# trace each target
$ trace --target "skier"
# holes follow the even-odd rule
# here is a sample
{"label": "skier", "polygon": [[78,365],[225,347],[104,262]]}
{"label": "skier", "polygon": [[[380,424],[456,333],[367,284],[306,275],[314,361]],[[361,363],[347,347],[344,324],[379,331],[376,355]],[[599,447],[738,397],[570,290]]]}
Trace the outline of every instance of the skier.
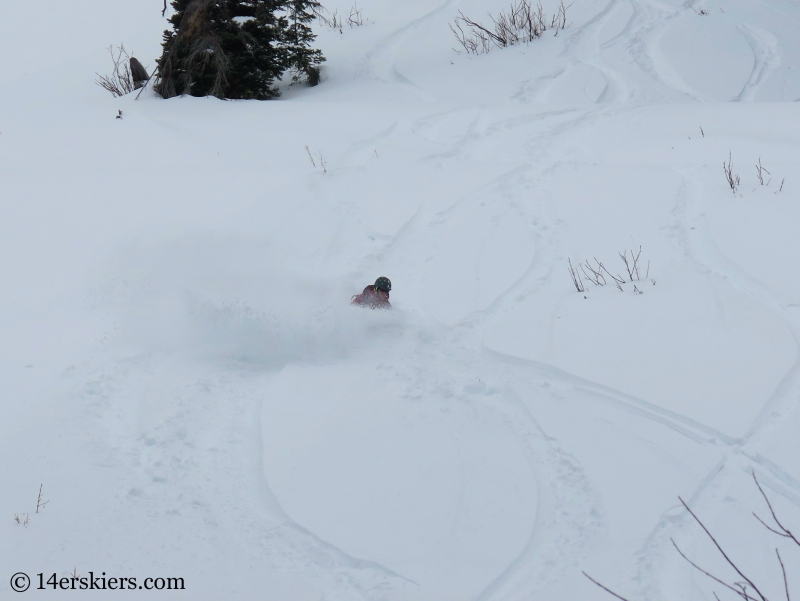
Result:
{"label": "skier", "polygon": [[389,279],[384,276],[377,278],[374,285],[368,285],[361,294],[354,295],[351,300],[351,305],[359,306],[374,309],[382,309],[386,310],[391,309],[391,305],[389,301],[389,293],[391,289],[391,283]]}

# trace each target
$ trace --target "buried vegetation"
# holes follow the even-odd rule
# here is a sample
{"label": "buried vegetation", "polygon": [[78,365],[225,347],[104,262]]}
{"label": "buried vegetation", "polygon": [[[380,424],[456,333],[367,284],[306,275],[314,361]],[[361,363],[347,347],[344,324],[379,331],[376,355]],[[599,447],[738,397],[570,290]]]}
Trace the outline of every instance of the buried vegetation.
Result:
{"label": "buried vegetation", "polygon": [[548,30],[554,31],[554,36],[567,27],[567,10],[571,5],[567,5],[561,0],[556,13],[548,18],[540,2],[534,6],[530,0],[516,0],[505,12],[501,12],[495,16],[488,14],[493,24],[484,25],[468,17],[461,10],[450,28],[459,43],[466,52],[476,54],[488,53],[493,47],[502,48],[527,43],[539,38]]}

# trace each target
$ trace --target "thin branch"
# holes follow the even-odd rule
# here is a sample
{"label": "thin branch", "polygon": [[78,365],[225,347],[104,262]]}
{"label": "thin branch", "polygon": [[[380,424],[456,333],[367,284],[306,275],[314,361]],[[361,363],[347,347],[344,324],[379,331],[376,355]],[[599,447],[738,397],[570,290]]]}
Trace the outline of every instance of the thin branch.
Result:
{"label": "thin branch", "polygon": [[738,595],[743,597],[746,601],[758,601],[757,599],[747,596],[745,592],[744,597],[741,592],[732,586],[706,571],[691,560],[683,553],[671,537],[671,542],[681,556],[696,569],[725,587],[733,591]]}
{"label": "thin branch", "polygon": [[612,591],[600,583],[595,580],[584,571],[583,570],[583,575],[585,576],[596,585],[615,597],[623,601],[629,601],[623,597]]}
{"label": "thin branch", "polygon": [[581,279],[580,275],[577,270],[573,267],[571,263],[571,259],[568,258],[569,267],[569,271],[572,278],[573,283],[575,287],[578,292],[585,292],[585,288]]}
{"label": "thin branch", "polygon": [[777,548],[775,550],[781,567],[783,576],[785,592],[787,601],[791,601],[788,587],[788,583],[787,579],[786,572],[782,559]]}
{"label": "thin branch", "polygon": [[763,177],[763,173],[771,174],[767,169],[762,166],[761,162],[761,158],[759,155],[758,163],[755,165],[757,173],[757,176],[761,185],[764,185]]}
{"label": "thin branch", "polygon": [[800,542],[789,529],[788,529],[779,521],[769,500],[758,481],[754,471],[753,470],[752,475],[754,480],[762,496],[765,500],[772,516],[776,524],[777,524],[781,531],[779,532],[769,526],[757,515],[753,511],[753,515],[769,530],[774,533],[786,538],[790,538],[792,540],[800,547]]}
{"label": "thin branch", "polygon": [[739,176],[733,173],[732,168],[731,157],[731,153],[729,150],[729,158],[727,164],[723,161],[723,169],[725,173],[726,180],[733,193],[735,194],[740,184],[740,180]]}
{"label": "thin branch", "polygon": [[42,490],[43,484],[40,484],[40,488],[39,493],[37,499],[36,513],[39,513],[40,509],[43,509],[49,501],[50,500],[44,501],[42,501]]}
{"label": "thin branch", "polygon": [[618,286],[626,281],[624,279],[622,276],[615,276],[609,272],[605,266],[595,258],[595,262],[596,260],[602,269],[616,282]]}
{"label": "thin branch", "polygon": [[706,533],[730,566],[756,591],[762,601],[767,601],[766,597],[762,594],[758,588],[736,565],[727,555],[711,533],[689,507],[683,499],[680,496],[679,499],[683,505]]}

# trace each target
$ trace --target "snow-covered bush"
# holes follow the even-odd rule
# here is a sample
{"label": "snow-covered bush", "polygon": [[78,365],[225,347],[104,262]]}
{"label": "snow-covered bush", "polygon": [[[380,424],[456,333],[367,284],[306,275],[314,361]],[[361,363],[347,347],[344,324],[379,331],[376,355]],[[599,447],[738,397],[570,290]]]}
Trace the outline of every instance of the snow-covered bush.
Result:
{"label": "snow-covered bush", "polygon": [[492,21],[492,26],[485,26],[466,16],[460,11],[450,28],[458,41],[467,53],[488,53],[493,46],[504,47],[527,43],[540,37],[548,30],[555,30],[555,35],[567,27],[566,12],[569,7],[561,0],[556,14],[548,19],[540,2],[534,7],[529,0],[515,0],[506,12],[501,12],[496,16],[489,15]]}

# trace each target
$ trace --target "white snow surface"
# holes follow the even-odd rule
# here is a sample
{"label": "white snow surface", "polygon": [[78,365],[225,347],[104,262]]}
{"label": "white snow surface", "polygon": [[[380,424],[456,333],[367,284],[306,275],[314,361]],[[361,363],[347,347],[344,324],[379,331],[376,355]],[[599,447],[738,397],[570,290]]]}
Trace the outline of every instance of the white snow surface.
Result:
{"label": "white snow surface", "polygon": [[[710,599],[728,593],[684,562],[673,547],[730,582],[739,580],[677,498],[685,499],[735,560],[774,600],[785,593],[774,548],[781,548],[794,596],[800,596],[800,550],[767,531],[750,513],[769,514],[750,474],[756,474],[781,517],[800,531],[800,280],[797,276],[800,220],[800,4],[795,0],[576,0],[568,10],[569,28],[527,44],[472,57],[458,52],[448,25],[460,11],[479,20],[506,8],[508,0],[359,0],[367,24],[338,32],[315,24],[326,60],[319,87],[285,86],[281,99],[269,102],[157,97],[149,91],[114,99],[92,81],[109,70],[108,45],[122,43],[152,71],[165,23],[159,1],[4,2],[0,29],[0,598],[16,598],[9,577],[23,571],[35,581],[23,598],[70,598],[449,601],[610,600],[582,571],[630,600]],[[185,591],[38,591],[36,574],[89,574],[124,577],[183,577]],[[596,258],[626,283],[574,290],[567,266]],[[349,298],[382,274],[393,280],[391,313],[349,307]],[[618,253],[641,247],[640,281],[630,282]],[[729,157],[742,185],[732,194],[721,167]],[[351,4],[335,0],[326,7],[347,14]],[[769,172],[760,185],[755,166],[759,159]],[[40,485],[46,506],[35,512]]]}

